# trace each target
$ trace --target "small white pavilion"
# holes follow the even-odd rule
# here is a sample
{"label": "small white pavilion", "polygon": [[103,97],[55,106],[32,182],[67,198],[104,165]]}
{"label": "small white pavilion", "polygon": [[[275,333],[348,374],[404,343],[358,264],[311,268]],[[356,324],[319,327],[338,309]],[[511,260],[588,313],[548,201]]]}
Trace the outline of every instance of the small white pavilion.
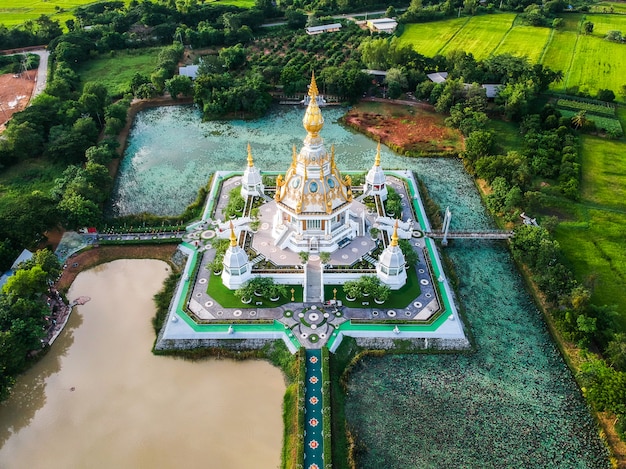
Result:
{"label": "small white pavilion", "polygon": [[380,165],[380,141],[377,147],[377,152],[374,165],[367,173],[363,189],[366,194],[373,196],[378,195],[383,203],[387,198],[388,193],[386,183],[386,177]]}
{"label": "small white pavilion", "polygon": [[255,196],[262,197],[264,192],[264,186],[262,182],[262,176],[258,168],[254,164],[250,144],[248,144],[247,149],[248,154],[247,158],[248,164],[243,174],[241,181],[241,195],[245,198],[248,196]]}
{"label": "small white pavilion", "polygon": [[396,220],[390,244],[383,251],[379,256],[379,260],[376,266],[377,277],[385,284],[393,290],[398,290],[406,284],[407,276],[405,265],[406,261],[403,253],[398,244],[398,221]]}
{"label": "small white pavilion", "polygon": [[251,272],[251,265],[245,251],[238,244],[232,221],[231,220],[230,225],[231,234],[230,235],[230,245],[224,254],[223,263],[223,270],[221,276],[224,286],[232,290],[239,288],[252,277]]}

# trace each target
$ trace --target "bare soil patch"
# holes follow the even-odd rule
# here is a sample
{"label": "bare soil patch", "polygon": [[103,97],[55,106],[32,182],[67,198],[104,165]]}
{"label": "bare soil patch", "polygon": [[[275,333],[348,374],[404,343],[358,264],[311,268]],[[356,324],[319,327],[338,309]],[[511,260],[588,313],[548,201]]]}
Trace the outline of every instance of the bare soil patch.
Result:
{"label": "bare soil patch", "polygon": [[35,69],[19,74],[6,74],[0,75],[0,133],[4,130],[5,125],[14,113],[21,111],[26,108],[30,100],[35,84],[35,79],[37,75],[37,70]]}
{"label": "bare soil patch", "polygon": [[141,245],[119,246],[106,246],[96,247],[84,251],[68,259],[67,266],[63,271],[61,277],[56,284],[56,288],[60,291],[66,292],[69,288],[76,277],[82,271],[118,259],[158,259],[167,262],[171,265],[171,259],[177,247],[176,243],[165,245]]}
{"label": "bare soil patch", "polygon": [[403,104],[371,102],[361,102],[347,113],[344,119],[346,124],[367,135],[378,140],[399,153],[408,156],[418,156],[452,154],[456,154],[463,150],[464,146],[462,136],[459,131],[445,126],[444,117],[419,106]]}

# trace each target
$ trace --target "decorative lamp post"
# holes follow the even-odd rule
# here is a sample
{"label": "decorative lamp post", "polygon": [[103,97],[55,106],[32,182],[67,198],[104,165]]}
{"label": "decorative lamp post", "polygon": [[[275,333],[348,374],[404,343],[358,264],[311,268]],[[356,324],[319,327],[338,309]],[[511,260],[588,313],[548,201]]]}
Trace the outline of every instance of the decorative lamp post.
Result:
{"label": "decorative lamp post", "polygon": [[336,300],[336,296],[337,290],[336,288],[333,288],[333,299]]}
{"label": "decorative lamp post", "polygon": [[295,291],[295,289],[293,288],[291,288],[291,300],[292,302],[295,301],[294,295]]}

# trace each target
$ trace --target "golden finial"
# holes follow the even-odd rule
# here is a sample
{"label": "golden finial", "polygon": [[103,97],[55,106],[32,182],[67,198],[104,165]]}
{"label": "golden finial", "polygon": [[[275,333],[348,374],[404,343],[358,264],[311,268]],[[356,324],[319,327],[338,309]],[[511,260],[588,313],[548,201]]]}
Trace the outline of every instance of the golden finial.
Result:
{"label": "golden finial", "polygon": [[231,232],[230,237],[230,246],[233,247],[237,246],[237,239],[234,230],[233,222],[231,220],[230,223],[230,228]]}
{"label": "golden finial", "polygon": [[334,170],[336,168],[335,157],[335,148],[333,143],[331,146],[331,168]]}
{"label": "golden finial", "polygon": [[311,101],[315,99],[319,93],[316,83],[314,72],[312,72],[312,76],[311,81],[309,88],[308,94],[311,98]]}
{"label": "golden finial", "polygon": [[249,167],[253,167],[253,159],[251,151],[251,147],[249,143],[248,142],[247,149],[248,154],[247,158],[248,164]]}
{"label": "golden finial", "polygon": [[317,102],[318,91],[314,74],[313,72],[308,94],[310,98],[303,120],[303,125],[308,134],[307,139],[317,139],[319,133],[323,127],[324,123],[324,120]]}
{"label": "golden finial", "polygon": [[398,246],[398,237],[397,233],[398,225],[398,220],[396,219],[394,227],[394,229],[391,239],[390,247],[394,247]]}
{"label": "golden finial", "polygon": [[292,162],[293,166],[296,166],[297,162],[297,153],[296,146],[294,143],[292,150]]}
{"label": "golden finial", "polygon": [[375,166],[380,166],[380,142],[379,140],[377,147],[377,151],[375,161]]}

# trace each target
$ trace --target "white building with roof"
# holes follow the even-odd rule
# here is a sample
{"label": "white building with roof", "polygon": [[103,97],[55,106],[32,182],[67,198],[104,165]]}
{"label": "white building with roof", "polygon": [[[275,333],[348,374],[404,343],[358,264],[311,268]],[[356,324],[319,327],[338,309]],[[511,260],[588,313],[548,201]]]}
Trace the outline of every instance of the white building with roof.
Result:
{"label": "white building with roof", "polygon": [[391,34],[396,30],[398,24],[396,20],[389,18],[379,18],[381,19],[368,20],[366,24],[369,29],[373,32],[383,32]]}
{"label": "white building with roof", "polygon": [[334,23],[332,24],[322,25],[307,27],[306,30],[307,34],[311,35],[315,35],[324,33],[329,32],[335,32],[339,31],[342,27],[341,23]]}

